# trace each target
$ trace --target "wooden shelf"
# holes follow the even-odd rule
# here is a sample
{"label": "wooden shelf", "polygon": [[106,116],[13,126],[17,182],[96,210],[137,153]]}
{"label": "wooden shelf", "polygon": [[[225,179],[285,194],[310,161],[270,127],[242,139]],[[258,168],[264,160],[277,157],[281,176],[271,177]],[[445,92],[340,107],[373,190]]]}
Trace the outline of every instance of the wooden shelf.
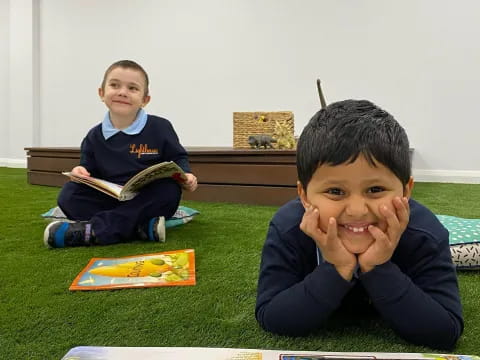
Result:
{"label": "wooden shelf", "polygon": [[[187,147],[192,172],[198,177],[199,187],[194,193],[184,192],[182,197],[186,200],[238,203],[279,206],[297,196],[296,185],[297,176],[296,169],[296,150],[274,150],[236,149],[225,147]],[[69,179],[60,173],[70,170],[79,163],[80,151],[79,147],[26,147],[27,156],[28,182],[31,184],[53,186],[61,186]]]}

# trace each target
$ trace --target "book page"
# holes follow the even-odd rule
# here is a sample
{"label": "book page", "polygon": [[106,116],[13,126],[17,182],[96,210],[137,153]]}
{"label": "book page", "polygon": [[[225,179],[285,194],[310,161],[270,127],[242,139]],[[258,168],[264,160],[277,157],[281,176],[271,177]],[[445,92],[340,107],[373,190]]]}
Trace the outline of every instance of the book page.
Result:
{"label": "book page", "polygon": [[72,181],[85,184],[115,198],[119,199],[123,186],[104,180],[89,176],[79,176],[75,175],[70,172],[62,172],[62,174],[68,176]]}
{"label": "book page", "polygon": [[[253,349],[247,349],[192,347],[124,347],[81,346],[71,349],[61,360],[113,360],[142,359],[169,360],[173,359],[178,360],[277,360],[286,356],[299,357],[299,352],[288,351]],[[415,360],[419,359],[424,360],[480,360],[478,356],[472,355],[434,354],[412,353],[338,352],[332,352],[306,351],[302,353],[305,360],[313,359],[332,360],[352,360],[368,358],[379,360]]]}
{"label": "book page", "polygon": [[128,197],[132,193],[136,193],[144,186],[155,180],[163,178],[172,177],[176,180],[180,182],[186,181],[186,176],[182,169],[174,162],[170,161],[171,162],[163,162],[149,167],[140,172],[134,176],[124,185],[122,193],[122,197]]}

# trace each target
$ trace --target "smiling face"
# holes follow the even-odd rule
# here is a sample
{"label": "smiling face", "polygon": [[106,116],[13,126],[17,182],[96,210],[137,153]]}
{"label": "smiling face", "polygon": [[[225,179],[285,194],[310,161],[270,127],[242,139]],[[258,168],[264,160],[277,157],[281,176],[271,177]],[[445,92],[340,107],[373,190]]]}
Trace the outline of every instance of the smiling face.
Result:
{"label": "smiling face", "polygon": [[139,109],[149,103],[150,97],[146,95],[146,83],[144,75],[140,71],[129,68],[117,67],[112,69],[106,78],[104,87],[99,89],[99,95],[102,100],[110,111],[112,121],[116,118],[134,120]]}
{"label": "smiling face", "polygon": [[413,184],[413,178],[404,187],[401,181],[386,167],[380,163],[376,162],[376,167],[369,164],[363,155],[359,155],[357,159],[351,164],[342,164],[334,166],[322,165],[315,171],[305,191],[299,183],[298,188],[299,195],[304,207],[314,206],[319,209],[320,218],[319,226],[323,233],[327,231],[329,217],[335,218],[338,226],[338,235],[346,249],[351,253],[358,254],[364,253],[374,240],[368,230],[368,225],[375,225],[385,232],[388,224],[379,211],[379,206],[384,205],[393,212],[395,211],[392,201],[395,197],[410,197]]}

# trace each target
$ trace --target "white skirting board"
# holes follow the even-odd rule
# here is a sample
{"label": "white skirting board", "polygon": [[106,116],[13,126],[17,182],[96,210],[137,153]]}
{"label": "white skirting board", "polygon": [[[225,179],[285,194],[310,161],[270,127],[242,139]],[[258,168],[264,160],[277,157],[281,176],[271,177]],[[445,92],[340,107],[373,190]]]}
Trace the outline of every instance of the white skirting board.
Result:
{"label": "white skirting board", "polygon": [[478,184],[480,184],[480,171],[474,170],[433,170],[417,169],[413,169],[412,171],[415,182],[428,182],[451,183]]}
{"label": "white skirting board", "polygon": [[4,158],[0,158],[0,167],[20,168],[27,168],[27,163],[26,159],[14,159]]}

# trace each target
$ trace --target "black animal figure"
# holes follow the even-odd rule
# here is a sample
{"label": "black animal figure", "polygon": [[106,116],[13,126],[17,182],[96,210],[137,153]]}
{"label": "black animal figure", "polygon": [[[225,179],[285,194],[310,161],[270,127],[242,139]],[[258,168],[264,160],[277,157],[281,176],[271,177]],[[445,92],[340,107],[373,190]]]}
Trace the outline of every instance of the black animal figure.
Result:
{"label": "black animal figure", "polygon": [[253,149],[254,148],[258,149],[262,147],[266,148],[265,149],[269,148],[273,148],[273,147],[272,143],[276,143],[276,139],[273,139],[271,135],[250,135],[248,138],[248,144],[249,142],[251,148]]}

